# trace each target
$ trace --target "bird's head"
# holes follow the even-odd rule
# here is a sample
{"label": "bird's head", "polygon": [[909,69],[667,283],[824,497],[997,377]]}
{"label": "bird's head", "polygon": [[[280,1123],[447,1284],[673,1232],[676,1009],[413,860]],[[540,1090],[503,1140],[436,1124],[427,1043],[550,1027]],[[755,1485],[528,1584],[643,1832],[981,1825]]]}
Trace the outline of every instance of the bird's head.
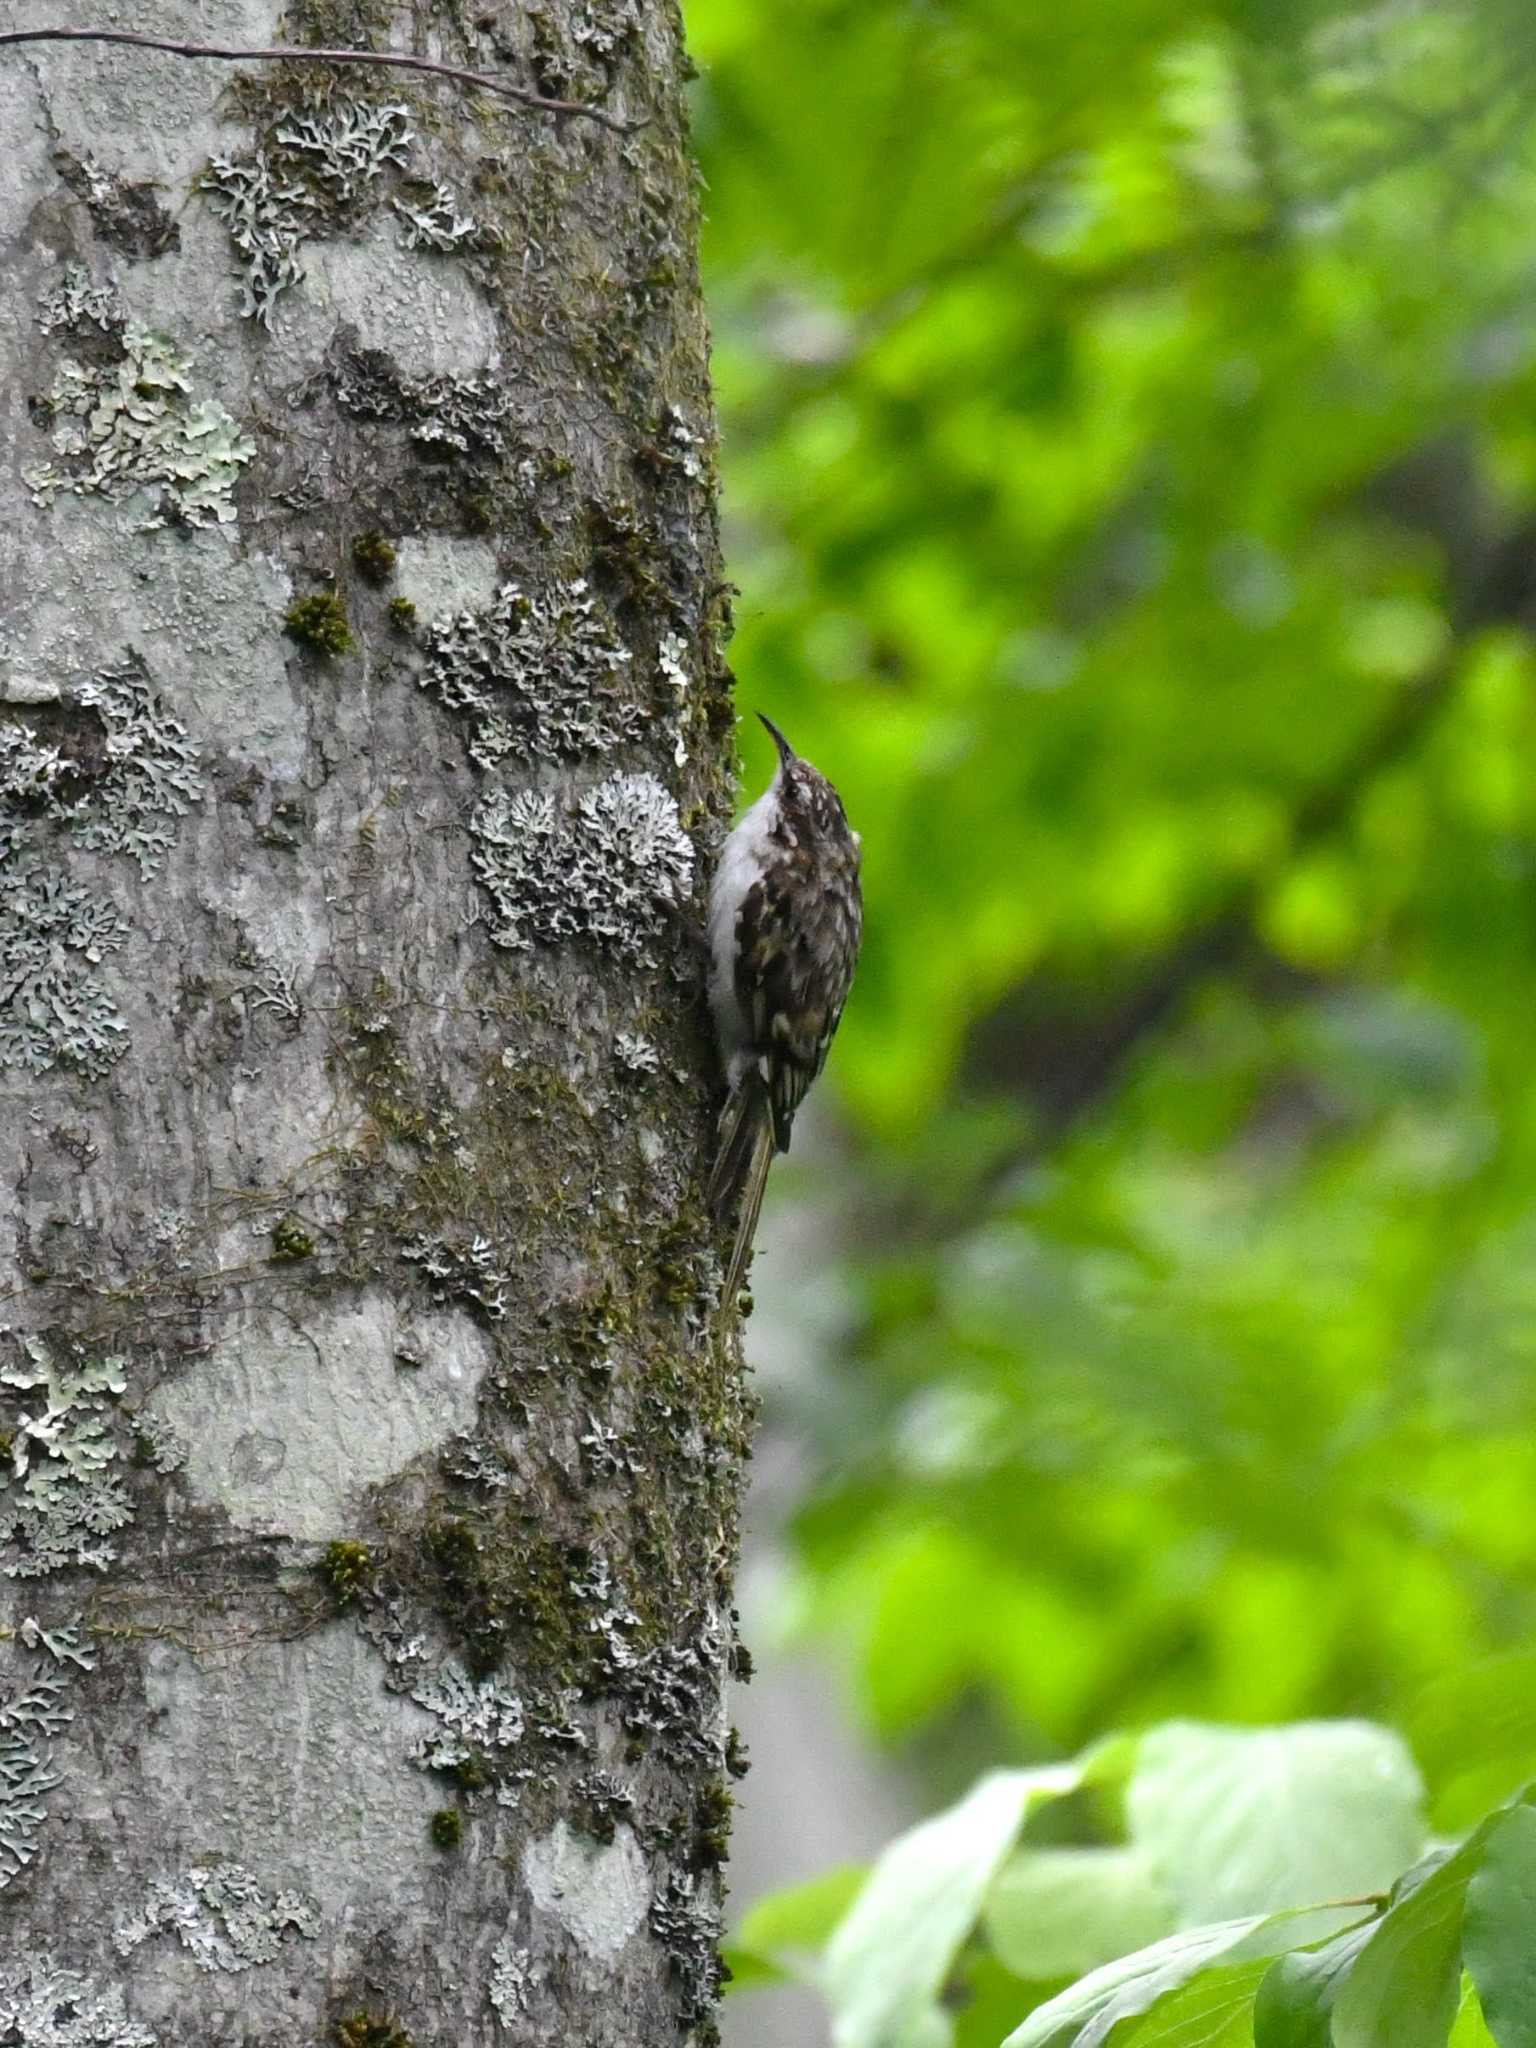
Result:
{"label": "bird's head", "polygon": [[772,738],[778,751],[779,763],[774,784],[785,811],[817,833],[850,835],[857,849],[857,835],[851,835],[843,805],[835,787],[814,765],[796,753],[786,736],[765,714],[758,712],[757,716]]}

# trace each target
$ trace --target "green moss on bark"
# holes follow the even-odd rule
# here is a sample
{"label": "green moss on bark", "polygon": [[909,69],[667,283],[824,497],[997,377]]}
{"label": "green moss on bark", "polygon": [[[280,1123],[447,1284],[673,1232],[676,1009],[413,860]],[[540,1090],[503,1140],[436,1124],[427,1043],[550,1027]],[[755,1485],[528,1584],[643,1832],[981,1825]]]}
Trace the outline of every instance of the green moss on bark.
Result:
{"label": "green moss on bark", "polygon": [[315,593],[295,601],[285,615],[284,629],[288,636],[310,651],[328,659],[349,654],[355,645],[344,606],[334,591]]}
{"label": "green moss on bark", "polygon": [[416,2048],[413,2040],[391,2016],[363,2008],[337,2021],[334,2031],[336,2048]]}
{"label": "green moss on bark", "polygon": [[397,561],[397,550],[383,533],[377,530],[370,530],[355,536],[352,545],[352,558],[359,572],[368,582],[378,585],[386,584],[394,573]]}

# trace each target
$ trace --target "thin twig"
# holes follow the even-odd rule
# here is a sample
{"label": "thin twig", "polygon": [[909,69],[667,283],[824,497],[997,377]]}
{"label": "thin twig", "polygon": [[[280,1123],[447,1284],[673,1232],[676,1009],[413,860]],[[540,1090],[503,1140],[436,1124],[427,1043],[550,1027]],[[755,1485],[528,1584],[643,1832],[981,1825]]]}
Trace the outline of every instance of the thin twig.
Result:
{"label": "thin twig", "polygon": [[246,62],[353,63],[420,71],[486,91],[535,110],[588,119],[621,134],[629,134],[646,124],[626,121],[589,104],[547,97],[493,75],[402,52],[280,46],[261,48],[205,44],[116,29],[85,27],[49,27],[0,32],[0,47],[39,42],[107,42],[186,56]]}

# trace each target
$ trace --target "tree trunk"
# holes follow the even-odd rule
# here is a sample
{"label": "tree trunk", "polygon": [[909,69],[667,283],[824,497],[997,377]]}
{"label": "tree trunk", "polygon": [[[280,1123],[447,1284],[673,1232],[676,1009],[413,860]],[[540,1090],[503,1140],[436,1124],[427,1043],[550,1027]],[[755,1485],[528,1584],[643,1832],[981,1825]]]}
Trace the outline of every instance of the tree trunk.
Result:
{"label": "tree trunk", "polygon": [[[730,722],[679,24],[669,0],[501,0],[478,14],[425,0],[405,19],[363,0],[307,0],[281,21],[252,0],[169,0],[131,26],[175,38],[407,49],[601,108],[627,126],[531,110],[416,73],[327,64],[230,64],[93,44],[0,50],[5,427],[0,728],[0,1452],[0,2039],[16,2048],[79,2044],[655,2044],[711,2038],[731,1741],[724,1720],[737,1497],[749,1413],[698,1186],[715,1089],[698,960],[701,886],[729,799]],[[64,18],[14,3],[0,27]]]}

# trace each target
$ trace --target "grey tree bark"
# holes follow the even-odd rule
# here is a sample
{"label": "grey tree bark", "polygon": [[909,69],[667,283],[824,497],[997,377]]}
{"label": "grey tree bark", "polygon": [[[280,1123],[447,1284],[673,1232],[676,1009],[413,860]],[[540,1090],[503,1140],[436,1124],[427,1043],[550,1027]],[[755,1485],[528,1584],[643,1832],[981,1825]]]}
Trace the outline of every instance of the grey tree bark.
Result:
{"label": "grey tree bark", "polygon": [[[724,1721],[738,1492],[749,1414],[699,1193],[715,1088],[698,957],[701,881],[728,807],[731,724],[679,22],[670,0],[419,1],[406,13],[366,0],[162,0],[124,26],[198,40],[406,48],[602,107],[626,128],[525,110],[416,75],[312,64],[229,65],[95,45],[0,50],[3,422],[0,663],[0,1875],[0,2038],[12,2048],[334,2043],[343,2048],[710,2041],[733,1740]],[[57,20],[44,0],[2,0],[0,28]]]}

